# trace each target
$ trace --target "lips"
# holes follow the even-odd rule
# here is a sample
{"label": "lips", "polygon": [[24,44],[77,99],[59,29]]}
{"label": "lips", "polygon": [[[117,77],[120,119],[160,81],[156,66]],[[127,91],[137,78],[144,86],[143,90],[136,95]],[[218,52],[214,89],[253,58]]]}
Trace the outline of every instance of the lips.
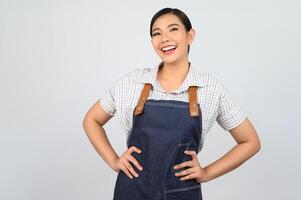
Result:
{"label": "lips", "polygon": [[168,45],[170,46],[165,46],[161,48],[161,51],[165,52],[163,53],[170,52],[174,51],[177,47],[176,45]]}

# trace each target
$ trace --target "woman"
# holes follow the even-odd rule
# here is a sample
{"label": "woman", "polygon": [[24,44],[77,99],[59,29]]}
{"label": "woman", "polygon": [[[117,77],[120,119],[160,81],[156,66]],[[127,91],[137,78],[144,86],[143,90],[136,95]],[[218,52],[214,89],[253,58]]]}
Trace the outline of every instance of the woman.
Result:
{"label": "woman", "polygon": [[[152,45],[162,62],[153,68],[136,69],[119,79],[111,90],[92,106],[86,115],[83,124],[84,128],[89,139],[98,153],[111,168],[118,173],[114,191],[114,200],[170,199],[175,200],[189,199],[194,200],[202,199],[201,183],[210,181],[236,168],[260,150],[260,142],[256,131],[243,111],[232,100],[226,87],[213,76],[207,73],[198,73],[188,60],[189,48],[195,38],[195,32],[186,14],[178,9],[164,8],[156,13],[151,20],[150,31]],[[219,159],[206,167],[202,167],[197,155],[202,148],[205,136],[215,121],[225,130],[229,131],[238,144]],[[116,113],[127,134],[127,149],[120,157],[115,153],[106,136],[103,125]]]}

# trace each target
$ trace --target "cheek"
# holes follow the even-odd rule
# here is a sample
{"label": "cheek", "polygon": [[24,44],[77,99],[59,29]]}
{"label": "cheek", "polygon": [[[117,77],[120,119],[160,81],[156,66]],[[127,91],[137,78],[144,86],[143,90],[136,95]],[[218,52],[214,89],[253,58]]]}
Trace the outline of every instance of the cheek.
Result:
{"label": "cheek", "polygon": [[153,48],[157,50],[159,47],[159,42],[157,40],[153,40],[151,41]]}
{"label": "cheek", "polygon": [[180,46],[181,49],[185,49],[189,47],[187,47],[188,45],[188,40],[184,37],[179,37],[178,42]]}
{"label": "cheek", "polygon": [[187,40],[184,36],[180,36],[176,39],[180,42],[179,43],[183,44],[187,44]]}
{"label": "cheek", "polygon": [[179,32],[176,34],[174,34],[174,39],[181,43],[187,43],[187,38],[188,40],[187,35],[187,34],[183,32]]}

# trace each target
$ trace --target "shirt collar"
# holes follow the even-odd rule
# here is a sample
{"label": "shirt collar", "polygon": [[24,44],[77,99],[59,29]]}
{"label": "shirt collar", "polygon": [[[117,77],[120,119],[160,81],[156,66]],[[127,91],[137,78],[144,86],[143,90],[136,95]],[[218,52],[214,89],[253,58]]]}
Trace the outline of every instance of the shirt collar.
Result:
{"label": "shirt collar", "polygon": [[[205,85],[203,79],[200,78],[200,75],[196,69],[192,66],[191,62],[189,62],[190,68],[189,66],[189,70],[181,86],[176,90],[171,93],[180,93],[184,91],[188,90],[189,86],[193,86],[204,87]],[[157,75],[159,68],[163,63],[164,62],[160,62],[156,67],[150,68],[148,72],[143,75],[139,81],[141,83],[151,83],[154,88],[164,91],[159,85],[159,87],[155,87],[157,86]]]}

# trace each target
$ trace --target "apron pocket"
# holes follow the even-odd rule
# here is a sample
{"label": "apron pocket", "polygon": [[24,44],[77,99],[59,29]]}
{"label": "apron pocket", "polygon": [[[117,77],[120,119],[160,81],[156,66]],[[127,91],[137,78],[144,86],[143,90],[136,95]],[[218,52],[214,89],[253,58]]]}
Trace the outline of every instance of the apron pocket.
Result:
{"label": "apron pocket", "polygon": [[188,200],[186,199],[193,200],[202,200],[201,184],[196,186],[183,187],[167,190],[164,191],[164,200]]}

